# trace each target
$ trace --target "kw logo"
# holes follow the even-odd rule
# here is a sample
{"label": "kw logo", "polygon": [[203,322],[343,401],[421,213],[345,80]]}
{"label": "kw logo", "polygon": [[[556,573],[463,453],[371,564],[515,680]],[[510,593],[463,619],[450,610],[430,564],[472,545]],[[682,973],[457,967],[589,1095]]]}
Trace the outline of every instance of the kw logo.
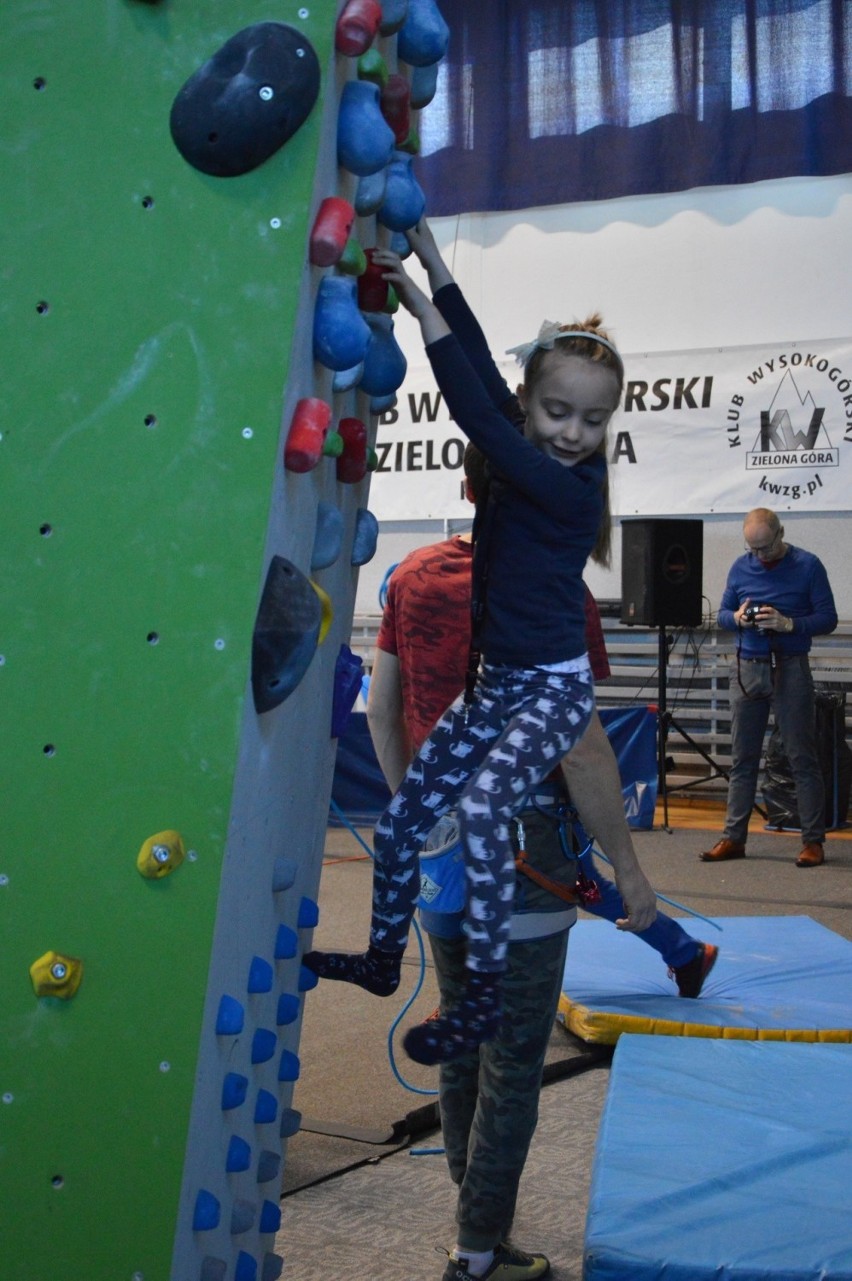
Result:
{"label": "kw logo", "polygon": [[810,391],[802,395],[791,370],[786,370],[769,408],[760,410],[760,428],[753,449],[746,453],[746,470],[812,466],[839,466],[839,451],[831,445],[824,423],[825,407],[816,405]]}
{"label": "kw logo", "polygon": [[[795,350],[765,361],[747,376],[751,389],[731,397],[727,414],[726,430],[729,449],[745,446],[744,461],[746,473],[752,473],[766,505],[773,500],[807,501],[826,485],[826,469],[840,467],[840,450],[832,443],[831,434],[843,435],[850,382],[826,357]],[[767,382],[774,375],[780,377],[767,405]]]}

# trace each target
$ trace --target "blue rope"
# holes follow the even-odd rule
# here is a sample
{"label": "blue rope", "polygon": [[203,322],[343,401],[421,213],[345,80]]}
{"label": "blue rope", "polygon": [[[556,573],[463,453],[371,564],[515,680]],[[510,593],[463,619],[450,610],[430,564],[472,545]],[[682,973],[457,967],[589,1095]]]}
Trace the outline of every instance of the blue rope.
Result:
{"label": "blue rope", "polygon": [[354,837],[365,851],[372,861],[374,857],[373,852],[357,831],[350,821],[337,804],[332,797],[330,800],[330,807],[332,810]]}
{"label": "blue rope", "polygon": [[[426,965],[422,933],[418,921],[414,918],[412,923],[417,941],[420,964],[420,971],[414,990],[390,1026],[387,1039],[389,1063],[394,1076],[403,1087],[413,1093],[428,1096],[437,1096],[438,1090],[418,1087],[407,1080],[401,1073],[397,1065],[393,1043],[393,1038],[400,1023],[416,1000],[424,984]],[[373,861],[373,852],[332,797],[329,806],[342,823],[351,833]],[[722,932],[723,926],[692,909],[656,892],[657,899],[688,914]],[[594,845],[594,841],[586,836],[587,843],[580,856],[591,853],[603,859],[612,868],[612,861]],[[565,828],[569,820],[567,816],[560,824],[559,837],[568,858]],[[444,1149],[429,1149],[422,1152],[412,1152],[412,1155],[430,1154]]]}
{"label": "blue rope", "polygon": [[438,1094],[438,1090],[417,1087],[405,1079],[400,1072],[396,1063],[393,1045],[393,1038],[396,1030],[404,1016],[415,1001],[423,985],[425,977],[425,953],[421,929],[415,918],[412,922],[418,945],[420,961],[420,973],[414,990],[391,1025],[388,1034],[388,1057],[393,1074],[402,1086],[412,1092],[428,1096],[434,1096]]}
{"label": "blue rope", "polygon": [[[415,1001],[423,986],[426,968],[425,953],[421,929],[417,920],[413,918],[412,923],[417,941],[420,961],[420,973],[414,990],[392,1023],[388,1033],[388,1054],[390,1066],[394,1075],[400,1084],[409,1091],[423,1095],[434,1096],[438,1094],[437,1090],[417,1087],[406,1080],[397,1067],[393,1046],[393,1038],[397,1028],[407,1012]],[[343,812],[332,798],[330,802],[331,808],[347,829],[351,832],[370,858],[374,860],[374,854]]]}
{"label": "blue rope", "polygon": [[[559,840],[566,858],[581,858],[589,854],[596,855],[615,870],[611,860],[595,846],[593,839],[588,837],[577,818],[576,811],[560,813],[559,830]],[[655,891],[655,895],[658,900],[680,910],[709,925],[720,932],[724,932],[724,928],[717,922],[686,906]],[[586,839],[586,846],[577,854],[568,848],[566,829],[570,825],[575,832],[579,830]],[[547,816],[551,813],[535,802],[532,806]]]}

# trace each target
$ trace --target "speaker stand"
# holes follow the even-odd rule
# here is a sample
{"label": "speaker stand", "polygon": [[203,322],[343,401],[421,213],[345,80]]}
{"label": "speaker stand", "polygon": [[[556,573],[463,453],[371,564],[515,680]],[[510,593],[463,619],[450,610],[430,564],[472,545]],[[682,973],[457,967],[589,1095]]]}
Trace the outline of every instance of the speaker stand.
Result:
{"label": "speaker stand", "polygon": [[[662,801],[663,817],[663,830],[671,832],[668,814],[668,792],[683,791],[719,777],[729,780],[729,774],[679,723],[667,707],[667,674],[669,650],[670,645],[665,626],[659,626],[658,631],[658,700],[657,704],[658,794]],[[713,772],[707,776],[669,788],[666,777],[667,745],[669,734],[674,729],[710,766]]]}

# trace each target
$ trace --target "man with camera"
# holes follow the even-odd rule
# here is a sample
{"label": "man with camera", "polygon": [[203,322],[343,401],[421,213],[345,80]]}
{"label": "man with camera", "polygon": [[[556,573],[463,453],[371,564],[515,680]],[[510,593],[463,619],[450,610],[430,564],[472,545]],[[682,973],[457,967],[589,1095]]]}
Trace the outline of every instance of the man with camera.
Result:
{"label": "man with camera", "polygon": [[793,774],[804,843],[795,865],[810,869],[824,863],[825,813],[824,785],[816,745],[814,689],[808,657],[812,636],[832,633],[838,622],[833,596],[825,568],[816,556],[784,542],[784,530],[777,515],[768,508],[755,508],[744,517],[745,552],[731,567],[718,616],[719,627],[737,632],[737,652],[730,671],[732,758],[725,826],[721,840],[700,856],[703,861],[716,862],[745,857],[749,820],[754,805],[764,738],[771,706]]}

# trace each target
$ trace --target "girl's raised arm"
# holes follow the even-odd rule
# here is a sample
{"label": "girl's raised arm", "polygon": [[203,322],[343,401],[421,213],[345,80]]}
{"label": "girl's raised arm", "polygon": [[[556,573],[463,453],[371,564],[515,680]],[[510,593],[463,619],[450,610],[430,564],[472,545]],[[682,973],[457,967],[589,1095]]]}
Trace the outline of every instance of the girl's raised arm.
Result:
{"label": "girl's raised arm", "polygon": [[438,309],[427,295],[411,278],[407,273],[398,254],[389,249],[376,249],[373,253],[373,262],[383,268],[383,278],[393,286],[402,304],[419,323],[423,339],[426,346],[450,334],[451,330]]}

